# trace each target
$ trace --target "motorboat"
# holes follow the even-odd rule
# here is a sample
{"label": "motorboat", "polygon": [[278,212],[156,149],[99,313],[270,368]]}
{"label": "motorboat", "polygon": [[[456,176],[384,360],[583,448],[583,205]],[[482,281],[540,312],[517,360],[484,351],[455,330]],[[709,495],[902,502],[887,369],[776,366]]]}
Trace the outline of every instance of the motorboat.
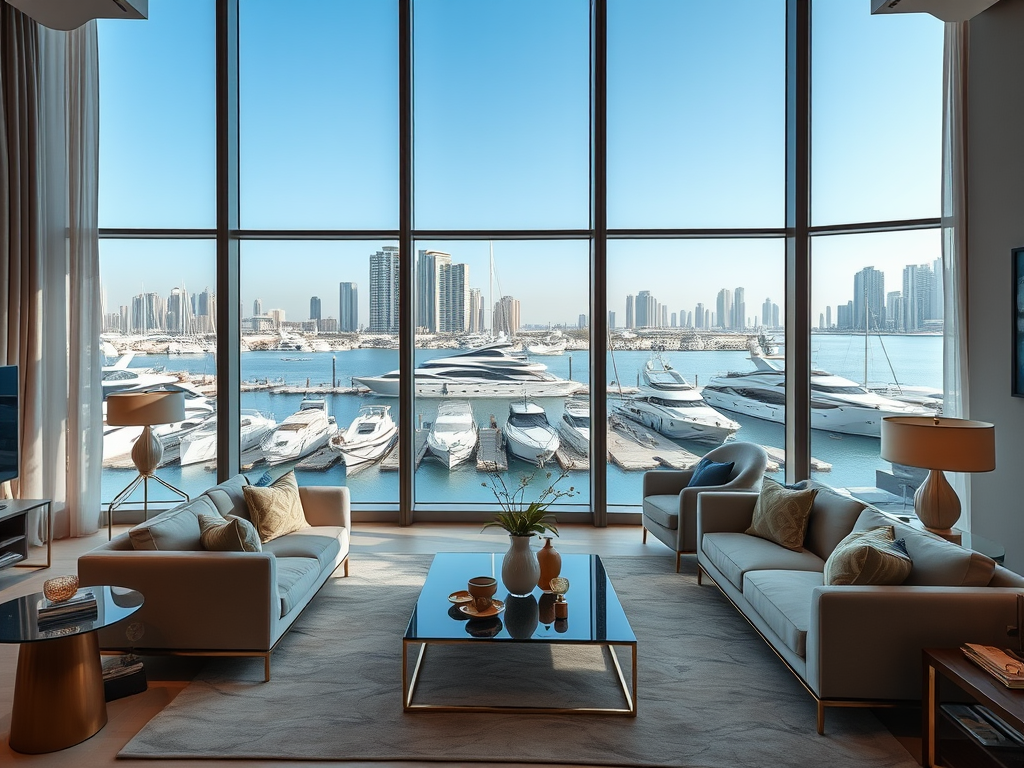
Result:
{"label": "motorboat", "polygon": [[135,352],[125,352],[112,365],[102,367],[102,390],[104,399],[112,392],[149,389],[161,387],[167,384],[178,383],[180,378],[176,375],[170,374],[159,368],[132,368],[128,367],[135,355]]}
{"label": "motorboat", "polygon": [[[585,387],[582,383],[560,378],[548,372],[545,365],[527,360],[524,354],[515,352],[508,341],[499,341],[473,350],[425,361],[415,368],[415,394],[419,397],[561,397],[569,395]],[[352,377],[355,384],[368,388],[378,395],[398,397],[400,372],[396,370],[380,376]]]}
{"label": "motorboat", "polygon": [[398,436],[398,429],[390,413],[390,406],[382,405],[363,405],[347,429],[338,432],[330,439],[330,449],[340,453],[349,474],[370,465],[380,459],[390,450]]}
{"label": "motorboat", "polygon": [[545,411],[538,404],[525,400],[510,402],[508,419],[503,430],[507,449],[514,456],[527,462],[541,466],[553,457],[560,444],[559,436],[548,421]]}
{"label": "motorboat", "polygon": [[556,331],[537,343],[527,346],[527,352],[534,355],[559,355],[563,354],[567,347],[567,340],[560,331]]}
{"label": "motorboat", "polygon": [[327,445],[329,440],[338,430],[336,422],[328,413],[326,399],[302,399],[299,411],[288,416],[274,430],[263,437],[260,444],[266,461],[272,465],[300,459]]}
{"label": "motorboat", "polygon": [[450,470],[470,458],[477,444],[478,430],[471,407],[467,400],[442,401],[438,407],[438,412],[427,436],[427,449],[431,455],[442,461]]}
{"label": "motorboat", "polygon": [[642,374],[645,383],[652,388],[664,391],[683,391],[693,389],[693,385],[688,382],[674,367],[659,354],[655,354],[645,364]]}
{"label": "motorboat", "polygon": [[[182,437],[180,445],[180,462],[182,466],[205,462],[215,461],[217,453],[217,421],[215,416],[202,423],[201,427]],[[243,453],[259,446],[263,438],[277,427],[277,421],[272,417],[255,410],[246,409],[240,412],[239,451]]]}
{"label": "motorboat", "polygon": [[624,398],[613,406],[614,412],[640,423],[669,438],[716,444],[720,444],[741,427],[739,423],[725,416],[708,404],[697,390],[691,386],[685,389],[661,389],[645,386],[636,395]]}
{"label": "motorboat", "polygon": [[313,348],[311,346],[303,336],[280,329],[276,350],[281,351],[289,351],[312,352]]}
{"label": "motorboat", "polygon": [[[810,382],[811,428],[837,433],[879,438],[882,419],[891,416],[932,416],[936,410],[912,403],[902,402],[873,392],[853,381],[821,370],[811,370]],[[781,358],[762,355],[752,347],[750,358],[755,367],[754,371],[729,373],[712,378],[702,390],[703,397],[712,407],[779,423],[785,422],[785,369]]]}
{"label": "motorboat", "polygon": [[586,456],[589,452],[591,419],[590,414],[589,399],[585,397],[571,397],[566,400],[562,416],[556,427],[560,440],[578,453]]}

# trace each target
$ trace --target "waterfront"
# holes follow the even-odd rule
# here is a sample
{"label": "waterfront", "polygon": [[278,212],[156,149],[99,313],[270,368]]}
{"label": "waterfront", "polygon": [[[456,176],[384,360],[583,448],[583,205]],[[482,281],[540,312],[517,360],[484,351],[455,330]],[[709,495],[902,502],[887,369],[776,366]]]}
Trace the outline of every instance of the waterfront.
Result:
{"label": "waterfront", "polygon": [[[381,374],[399,367],[396,349],[355,349],[331,352],[293,353],[274,351],[252,351],[240,356],[242,381],[267,381],[297,387],[337,384],[348,387],[352,376]],[[886,352],[901,385],[942,387],[942,339],[938,336],[890,336],[869,338],[868,385],[881,387],[895,380],[886,362]],[[832,465],[830,473],[815,473],[816,479],[841,487],[874,487],[875,470],[890,467],[878,457],[879,440],[813,431],[811,455]],[[493,503],[490,490],[480,484],[487,479],[469,462],[450,472],[435,461],[425,460],[415,474],[417,503]],[[343,466],[337,465],[323,472],[297,471],[302,484],[348,484],[356,502],[396,503],[398,496],[398,474],[373,466],[347,479]],[[864,377],[864,336],[824,334],[812,336],[813,366],[858,382]],[[746,351],[706,351],[666,352],[661,355],[692,382],[702,387],[714,374],[752,369]],[[153,354],[136,356],[131,368],[161,367],[198,376],[212,376],[216,369],[213,355],[172,356]],[[298,409],[302,394],[279,394],[268,388],[241,393],[241,406],[273,415],[279,422]],[[366,402],[389,404],[397,421],[397,399],[370,395],[326,394],[329,410],[343,430]],[[215,473],[204,465],[181,467],[173,463],[160,469],[160,476],[192,494],[200,492],[215,482]],[[643,472],[625,472],[612,465],[608,466],[608,504],[638,504]],[[783,448],[783,425],[726,413],[742,424],[734,438]],[[559,356],[535,357],[557,376],[583,382],[589,377],[589,352],[581,350]],[[617,370],[623,386],[634,386],[650,351],[617,351],[608,361],[609,378]],[[493,415],[498,424],[505,423],[509,400],[482,398],[471,401],[477,423],[485,426]],[[108,500],[135,475],[131,470],[103,469],[103,500]],[[432,422],[439,400],[417,399],[414,410],[419,421]],[[571,482],[580,492],[571,502],[585,504],[589,501],[585,474],[574,471]],[[559,398],[538,399],[553,423],[560,418],[564,401]],[[418,361],[452,353],[449,349],[416,350]],[[508,471],[515,476],[533,471],[529,465],[512,460]],[[698,455],[710,448],[680,441],[680,445]]]}

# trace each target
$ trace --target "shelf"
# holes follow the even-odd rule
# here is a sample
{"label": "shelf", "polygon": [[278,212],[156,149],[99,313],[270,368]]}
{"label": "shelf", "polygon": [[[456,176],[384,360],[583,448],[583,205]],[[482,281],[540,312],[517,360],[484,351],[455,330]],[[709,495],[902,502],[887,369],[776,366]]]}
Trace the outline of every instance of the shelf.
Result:
{"label": "shelf", "polygon": [[[6,568],[26,559],[23,555],[16,553],[5,553],[0,555],[0,570]],[[7,555],[13,555],[13,557],[7,557]]]}
{"label": "shelf", "polygon": [[0,540],[0,549],[3,549],[9,546],[25,539],[27,537],[23,534]]}

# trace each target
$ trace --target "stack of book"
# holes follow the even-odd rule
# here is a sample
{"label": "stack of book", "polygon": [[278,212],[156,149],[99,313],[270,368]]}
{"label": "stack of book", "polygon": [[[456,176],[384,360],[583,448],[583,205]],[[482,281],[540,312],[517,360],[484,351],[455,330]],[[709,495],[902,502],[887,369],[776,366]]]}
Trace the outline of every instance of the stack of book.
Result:
{"label": "stack of book", "polygon": [[84,589],[79,591],[69,599],[58,603],[54,603],[44,598],[37,604],[38,625],[40,630],[80,621],[89,621],[97,618],[98,612],[96,599],[92,590]]}
{"label": "stack of book", "polygon": [[967,658],[989,673],[1007,687],[1014,689],[1024,689],[1024,659],[996,647],[976,644],[966,644],[960,648]]}

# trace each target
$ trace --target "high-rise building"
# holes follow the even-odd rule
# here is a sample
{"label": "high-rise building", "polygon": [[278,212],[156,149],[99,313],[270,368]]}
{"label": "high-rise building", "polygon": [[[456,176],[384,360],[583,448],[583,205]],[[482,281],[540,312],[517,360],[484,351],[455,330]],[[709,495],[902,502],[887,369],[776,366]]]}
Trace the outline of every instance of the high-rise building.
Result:
{"label": "high-rise building", "polygon": [[660,310],[658,314],[659,320],[658,327],[668,327],[668,316],[667,305],[660,305],[659,308]]}
{"label": "high-rise building", "polygon": [[484,330],[482,308],[483,310],[483,299],[481,289],[470,288],[469,293],[469,308],[468,312],[469,318],[468,333],[482,333]]}
{"label": "high-rise building", "polygon": [[907,265],[903,271],[903,292],[905,332],[913,332],[923,329],[926,320],[935,319],[933,313],[932,302],[934,295],[934,275],[929,265]]}
{"label": "high-rise building", "polygon": [[869,330],[873,331],[885,327],[885,304],[884,273],[869,266],[854,275],[853,314],[851,321],[852,327],[862,330]]}
{"label": "high-rise building", "polygon": [[577,328],[580,330],[586,329],[588,327],[587,320],[587,314],[579,314]]}
{"label": "high-rise building", "polygon": [[686,327],[693,327],[693,313],[688,311],[686,314],[687,319],[685,323]]}
{"label": "high-rise building", "polygon": [[615,311],[609,310],[608,313],[608,328],[612,330],[616,329],[616,315]]}
{"label": "high-rise building", "polygon": [[339,330],[344,333],[350,333],[359,331],[358,314],[358,285],[354,282],[339,282],[339,318],[338,322]]}
{"label": "high-rise building", "polygon": [[777,304],[773,303],[772,306],[772,327],[777,328],[781,327],[780,314],[780,309]]}
{"label": "high-rise building", "polygon": [[399,328],[399,248],[395,246],[386,246],[370,256],[370,279],[369,283],[370,299],[370,314],[369,331],[375,333],[397,333]]}
{"label": "high-rise building", "polygon": [[253,316],[259,316],[263,314],[262,309],[262,303],[260,298],[256,298],[253,302]]}
{"label": "high-rise building", "polygon": [[631,329],[635,327],[634,302],[634,295],[626,295],[625,326],[627,329]]}
{"label": "high-rise building", "polygon": [[323,333],[338,333],[338,320],[332,317],[328,317],[326,318],[322,318],[318,323],[318,330]]}
{"label": "high-rise building", "polygon": [[855,328],[854,321],[854,305],[852,301],[848,301],[846,305],[841,305],[837,306],[837,328],[843,330],[847,330]]}
{"label": "high-rise building", "polygon": [[705,308],[703,303],[697,303],[695,309],[694,314],[695,328],[705,328]]}
{"label": "high-rise building", "polygon": [[737,329],[744,329],[747,324],[745,310],[745,290],[741,287],[737,287],[734,292],[733,309],[732,316],[731,327]]}
{"label": "high-rise building", "polygon": [[463,333],[467,331],[469,323],[469,266],[462,263],[441,262],[438,276],[438,290],[436,303],[438,308],[436,332],[447,333]]}
{"label": "high-rise building", "polygon": [[280,329],[284,324],[286,320],[286,311],[283,309],[276,308],[278,309],[268,309],[266,314],[271,320],[275,328]]}
{"label": "high-rise building", "polygon": [[441,297],[442,267],[451,265],[451,255],[443,252],[430,250],[419,250],[416,265],[416,326],[430,333],[438,333],[441,327]]}
{"label": "high-rise building", "polygon": [[772,303],[770,298],[766,298],[762,306],[762,317],[761,322],[764,327],[772,327],[771,314]]}
{"label": "high-rise building", "polygon": [[322,304],[321,299],[317,296],[312,296],[310,300],[310,304],[309,319],[312,321],[316,321],[318,324],[322,317]]}
{"label": "high-rise building", "polygon": [[496,334],[503,333],[507,336],[511,336],[518,332],[520,321],[520,301],[510,296],[503,296],[500,301],[495,303],[491,326]]}
{"label": "high-rise building", "polygon": [[733,299],[731,290],[722,288],[718,293],[716,307],[716,314],[717,320],[716,327],[725,328],[730,328],[731,320],[733,316]]}
{"label": "high-rise building", "polygon": [[825,323],[824,313],[822,312],[823,313],[819,313],[819,324],[818,326],[819,330],[824,330],[824,321]]}
{"label": "high-rise building", "polygon": [[636,327],[640,328],[647,327],[655,327],[657,324],[657,303],[655,299],[648,290],[644,290],[637,293],[635,304],[635,317]]}
{"label": "high-rise building", "polygon": [[887,328],[892,331],[897,332],[903,332],[905,329],[905,320],[903,302],[903,297],[901,291],[892,291],[887,293],[886,298],[886,306]]}
{"label": "high-rise building", "polygon": [[673,329],[677,327],[677,313],[672,311],[670,318],[670,325]]}
{"label": "high-rise building", "polygon": [[832,311],[831,306],[826,306],[826,327],[830,329],[832,328]]}

